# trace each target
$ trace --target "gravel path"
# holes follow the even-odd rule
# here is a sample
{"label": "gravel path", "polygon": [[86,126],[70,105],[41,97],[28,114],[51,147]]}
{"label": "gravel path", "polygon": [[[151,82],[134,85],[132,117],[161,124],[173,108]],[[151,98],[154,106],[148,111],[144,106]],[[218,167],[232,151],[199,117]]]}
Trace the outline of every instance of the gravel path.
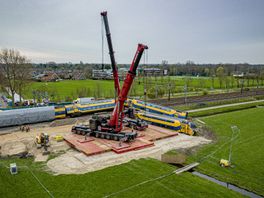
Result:
{"label": "gravel path", "polygon": [[140,150],[133,151],[121,154],[117,154],[113,152],[109,152],[96,155],[92,156],[87,156],[84,154],[74,150],[67,151],[66,153],[53,159],[48,161],[47,165],[50,170],[56,175],[63,174],[81,174],[98,170],[108,167],[128,162],[131,160],[136,159],[151,157],[151,158],[160,159],[162,154],[168,151],[173,149],[177,149],[188,148],[204,144],[210,143],[212,141],[201,137],[189,136],[182,134],[178,134],[180,135],[176,136],[157,141],[155,141],[155,146],[147,148]]}
{"label": "gravel path", "polygon": [[237,103],[222,105],[210,107],[197,109],[192,110],[188,110],[188,112],[196,112],[208,110],[213,109],[221,108],[225,107],[236,106],[246,104],[255,103],[264,102],[264,100],[258,100],[256,101],[252,101]]}

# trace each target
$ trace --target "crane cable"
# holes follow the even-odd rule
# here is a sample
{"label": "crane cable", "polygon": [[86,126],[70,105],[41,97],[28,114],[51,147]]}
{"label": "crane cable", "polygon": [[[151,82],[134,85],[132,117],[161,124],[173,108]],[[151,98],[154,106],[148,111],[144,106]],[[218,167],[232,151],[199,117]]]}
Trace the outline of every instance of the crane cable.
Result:
{"label": "crane cable", "polygon": [[102,58],[101,62],[102,60],[102,66],[101,64],[102,68],[102,71],[104,71],[104,25],[103,16],[101,16],[101,57],[102,55],[101,60]]}
{"label": "crane cable", "polygon": [[146,97],[147,99],[147,76],[145,74],[145,70],[146,66],[148,63],[148,49],[144,50],[144,63],[143,72],[143,76],[144,92],[144,106],[145,104],[144,112],[146,115],[146,109],[147,103],[146,99],[147,101]]}

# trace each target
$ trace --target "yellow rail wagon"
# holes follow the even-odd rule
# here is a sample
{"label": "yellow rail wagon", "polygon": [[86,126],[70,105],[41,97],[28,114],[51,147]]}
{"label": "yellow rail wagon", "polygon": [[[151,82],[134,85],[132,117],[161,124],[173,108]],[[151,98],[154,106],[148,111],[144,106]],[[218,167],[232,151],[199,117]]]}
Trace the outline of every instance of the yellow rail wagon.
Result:
{"label": "yellow rail wagon", "polygon": [[194,131],[192,127],[193,126],[192,123],[187,120],[175,118],[167,116],[163,116],[158,114],[148,113],[138,113],[136,114],[138,118],[146,121],[150,123],[151,124],[174,130],[177,132],[185,133],[186,134],[190,135],[194,135]]}
{"label": "yellow rail wagon", "polygon": [[187,112],[183,112],[181,111],[175,110],[171,108],[166,107],[151,103],[142,101],[134,99],[130,101],[130,102],[132,106],[133,107],[139,110],[145,110],[147,112],[152,113],[159,114],[167,116],[180,118],[185,119],[187,119],[188,114]]}
{"label": "yellow rail wagon", "polygon": [[77,116],[83,114],[97,112],[102,111],[111,110],[114,108],[115,104],[115,100],[111,99],[109,100],[92,101],[91,103],[85,104],[77,104],[67,105],[65,106],[66,110],[66,114],[71,116],[72,117]]}
{"label": "yellow rail wagon", "polygon": [[55,118],[57,119],[61,119],[66,117],[66,110],[65,106],[56,106],[54,110],[55,110]]}

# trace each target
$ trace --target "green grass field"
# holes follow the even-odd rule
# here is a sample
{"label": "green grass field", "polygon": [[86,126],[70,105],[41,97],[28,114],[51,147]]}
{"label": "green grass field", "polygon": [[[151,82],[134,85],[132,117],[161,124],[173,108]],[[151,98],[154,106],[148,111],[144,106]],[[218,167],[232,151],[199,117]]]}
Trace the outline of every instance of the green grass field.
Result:
{"label": "green grass field", "polygon": [[[30,160],[20,160],[2,160],[0,168],[0,197],[49,197],[46,191],[43,190],[39,184],[33,177],[27,169],[21,168],[18,175],[10,175],[9,170],[2,165],[7,165],[11,162],[16,161],[18,165],[26,165],[30,167],[34,173],[53,195],[55,197],[103,197],[118,192],[142,182],[153,179],[165,174],[171,173],[176,168],[153,159],[149,159],[133,160],[128,163],[104,169],[100,171],[79,175],[63,175],[55,176],[43,171],[43,167],[39,164],[34,163]],[[173,174],[158,180],[151,181],[122,192],[116,194],[110,197],[168,197],[237,197],[241,197],[241,195],[226,188],[193,175],[187,172],[180,175]]]}
{"label": "green grass field", "polygon": [[[263,120],[264,116],[264,108],[256,108],[210,116],[201,119],[215,132],[217,139],[217,143],[204,146],[193,156],[192,155],[191,160],[196,161],[204,159],[198,169],[201,172],[227,182],[235,184],[239,186],[255,192],[259,194],[264,195],[264,154],[264,124]],[[223,168],[219,166],[219,159],[228,159],[229,153],[231,134],[232,136],[231,125],[237,125],[240,131],[238,138],[233,141],[232,163],[235,168]],[[207,159],[203,157],[208,156]]]}
{"label": "green grass field", "polygon": [[189,112],[189,116],[192,117],[199,117],[212,115],[224,113],[228,112],[237,111],[245,109],[253,108],[257,106],[264,106],[264,102],[260,102],[256,101],[256,102],[249,103],[247,104],[243,104],[232,106],[223,107],[219,108],[205,110],[201,111],[193,112]]}
{"label": "green grass field", "polygon": [[[23,94],[24,98],[33,98],[33,91],[37,90],[43,92],[47,92],[52,99],[56,101],[60,101],[71,100],[78,98],[78,90],[85,89],[87,90],[84,93],[85,97],[108,98],[114,97],[114,84],[112,80],[65,80],[57,82],[32,82],[25,90]],[[210,78],[202,77],[167,77],[161,78],[147,77],[147,91],[152,87],[164,88],[166,94],[169,88],[168,85],[170,81],[171,85],[171,93],[174,94],[178,93],[183,92],[183,87],[188,80],[188,92],[199,91],[205,89],[209,89],[213,86]],[[143,96],[143,92],[144,88],[143,78],[139,77],[135,81],[130,92],[130,96]],[[220,89],[220,84],[218,78],[215,78],[214,83],[214,89]],[[256,83],[251,80],[248,86],[256,86]],[[234,81],[233,87],[229,86],[229,89],[237,88],[236,81]]]}

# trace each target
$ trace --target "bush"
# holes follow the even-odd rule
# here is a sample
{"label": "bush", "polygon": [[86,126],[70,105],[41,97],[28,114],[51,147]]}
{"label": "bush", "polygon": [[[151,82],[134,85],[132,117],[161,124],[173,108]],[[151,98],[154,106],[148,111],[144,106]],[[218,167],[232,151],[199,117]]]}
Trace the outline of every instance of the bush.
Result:
{"label": "bush", "polygon": [[153,87],[149,89],[147,93],[148,98],[152,99],[156,98],[156,92],[157,90],[157,95],[160,99],[161,98],[163,97],[165,93],[165,89],[163,88],[158,87],[156,91],[156,89],[157,88]]}
{"label": "bush", "polygon": [[148,98],[153,99],[156,97],[155,91],[156,91],[154,87],[153,87],[149,89],[147,93]]}
{"label": "bush", "polygon": [[203,90],[202,95],[208,95],[208,91],[207,90]]}

